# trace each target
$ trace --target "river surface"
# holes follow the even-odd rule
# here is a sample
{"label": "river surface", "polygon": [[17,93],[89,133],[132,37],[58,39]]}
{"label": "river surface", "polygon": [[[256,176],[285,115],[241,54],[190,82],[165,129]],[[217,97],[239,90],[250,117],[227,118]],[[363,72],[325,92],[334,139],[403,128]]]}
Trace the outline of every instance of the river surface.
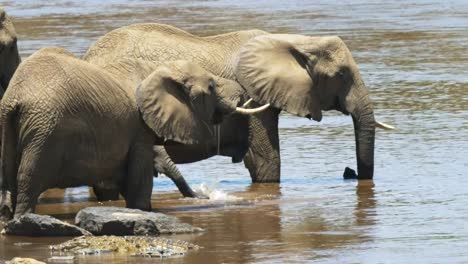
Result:
{"label": "river surface", "polygon": [[[340,35],[352,52],[370,92],[378,120],[395,125],[398,129],[394,131],[376,131],[375,181],[342,180],[342,173],[346,165],[356,169],[352,119],[333,111],[326,114],[321,123],[284,114],[280,117],[280,130],[282,161],[282,184],[251,185],[249,174],[242,164],[230,164],[230,158],[215,157],[205,161],[179,167],[190,184],[210,195],[210,200],[182,199],[172,182],[163,176],[154,180],[153,205],[155,209],[177,216],[186,222],[207,229],[203,234],[178,236],[172,238],[187,240],[204,248],[183,257],[162,260],[110,255],[78,258],[80,263],[142,263],[147,262],[188,263],[468,263],[468,1],[265,1],[147,1],[143,0],[123,1],[67,0],[46,1],[17,0],[0,2],[14,22],[19,38],[20,54],[25,58],[43,46],[61,46],[80,56],[100,36],[115,28],[138,22],[156,22],[172,24],[199,35],[208,35],[243,29],[257,28],[272,32],[282,32],[312,35]],[[96,203],[86,187],[71,189],[50,191],[42,197],[37,211],[70,220],[79,209]],[[66,238],[34,238],[1,236],[0,241],[0,261],[19,256],[44,260],[50,257],[48,245],[63,242]]]}

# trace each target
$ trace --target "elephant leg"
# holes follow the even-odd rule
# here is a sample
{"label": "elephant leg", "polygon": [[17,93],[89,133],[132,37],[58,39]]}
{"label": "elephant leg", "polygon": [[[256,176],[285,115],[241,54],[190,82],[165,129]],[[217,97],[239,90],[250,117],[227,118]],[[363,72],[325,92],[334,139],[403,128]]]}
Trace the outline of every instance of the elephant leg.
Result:
{"label": "elephant leg", "polygon": [[249,150],[244,158],[244,162],[245,166],[249,171],[252,181],[253,182],[263,183],[268,182],[280,182],[280,154],[278,130],[278,118],[280,110],[272,108],[262,112],[251,117],[250,120]]}
{"label": "elephant leg", "polygon": [[129,208],[151,211],[151,198],[153,182],[153,162],[152,139],[146,139],[152,137],[146,134],[143,139],[139,139],[137,143],[133,144],[130,151],[128,161],[128,172],[126,177],[123,182],[122,193],[126,201],[126,206]]}
{"label": "elephant leg", "polygon": [[153,146],[154,156],[154,175],[157,175],[158,172],[164,174],[173,181],[176,185],[178,189],[184,197],[199,198],[207,198],[206,196],[200,195],[193,191],[185,180],[183,176],[177,168],[175,164],[169,156],[164,147],[165,146]]}
{"label": "elephant leg", "polygon": [[119,199],[120,188],[114,184],[105,182],[101,182],[93,186],[93,191],[98,201],[114,201]]}
{"label": "elephant leg", "polygon": [[15,217],[17,217],[27,213],[34,213],[38,198],[40,194],[37,189],[34,182],[35,175],[26,173],[21,173],[21,171],[18,175],[18,192],[16,200],[15,213]]}
{"label": "elephant leg", "polygon": [[[20,165],[18,170],[16,182],[17,182],[17,187],[12,194],[12,205],[14,209],[14,216],[17,217],[27,213],[34,213],[38,198],[43,189],[42,187],[46,178],[44,176],[50,172],[46,169],[50,167],[41,163],[40,156],[44,154],[39,151],[30,149],[26,149],[22,155]],[[56,164],[55,162],[50,164]]]}

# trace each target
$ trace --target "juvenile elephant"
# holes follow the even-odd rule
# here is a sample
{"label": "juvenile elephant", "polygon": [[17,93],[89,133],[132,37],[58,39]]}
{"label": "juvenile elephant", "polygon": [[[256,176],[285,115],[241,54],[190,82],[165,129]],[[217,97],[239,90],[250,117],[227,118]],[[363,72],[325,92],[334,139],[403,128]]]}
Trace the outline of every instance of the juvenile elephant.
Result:
{"label": "juvenile elephant", "polygon": [[10,19],[2,8],[0,8],[0,99],[4,92],[6,90],[13,75],[21,60],[18,52],[17,43],[17,38],[15,30],[13,24]]}
{"label": "juvenile elephant", "polygon": [[[0,121],[3,129],[1,154],[3,202],[15,216],[34,211],[38,196],[48,188],[61,188],[101,184],[117,188],[125,199],[127,207],[150,211],[153,173],[153,145],[160,144],[165,140],[189,144],[201,142],[213,135],[212,126],[222,121],[223,115],[234,113],[243,89],[236,82],[215,76],[193,63],[182,61],[169,62],[153,67],[146,67],[147,77],[135,86],[91,64],[74,57],[71,53],[59,48],[44,48],[32,55],[19,66],[0,105]],[[5,191],[10,191],[10,202],[6,204]]]}
{"label": "juvenile elephant", "polygon": [[[102,37],[90,47],[84,57],[85,60],[116,75],[121,75],[136,82],[143,78],[140,73],[141,64],[135,62],[143,60],[149,63],[168,60],[184,59],[198,63],[214,74],[239,82],[256,103],[269,103],[273,106],[266,111],[251,117],[233,117],[225,119],[221,126],[221,151],[228,150],[225,154],[233,157],[233,161],[238,161],[246,154],[244,161],[254,182],[278,182],[280,178],[280,154],[278,132],[278,116],[281,110],[317,121],[322,120],[322,111],[334,109],[351,116],[354,124],[358,173],[357,179],[372,179],[374,168],[374,151],[375,125],[373,108],[366,88],[350,51],[339,37],[313,37],[289,34],[272,34],[259,30],[239,31],[215,36],[199,37],[172,26],[152,23],[150,24],[136,24],[114,30]],[[171,178],[182,179],[171,160],[181,163],[197,161],[217,154],[219,149],[215,140],[197,145],[166,144],[164,150],[159,147],[161,153],[158,168],[166,170]],[[183,193],[188,195],[192,192],[184,182],[179,182],[181,186],[185,185]],[[232,135],[244,135],[237,138]]]}

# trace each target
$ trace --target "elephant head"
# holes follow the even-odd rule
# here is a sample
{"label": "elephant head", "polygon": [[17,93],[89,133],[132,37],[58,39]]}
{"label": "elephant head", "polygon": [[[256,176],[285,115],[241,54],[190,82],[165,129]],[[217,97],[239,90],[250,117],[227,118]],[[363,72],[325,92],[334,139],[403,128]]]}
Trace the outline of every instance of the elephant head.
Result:
{"label": "elephant head", "polygon": [[15,30],[11,21],[3,9],[0,8],[0,83],[1,93],[3,94],[4,90],[8,87],[9,82],[20,62],[20,59],[17,46],[17,39]]}
{"label": "elephant head", "polygon": [[221,123],[223,116],[234,113],[247,114],[253,114],[268,108],[268,105],[253,109],[245,109],[237,106],[245,92],[237,82],[216,76],[207,71],[196,64],[185,61],[175,61],[159,67],[144,80],[136,90],[136,100],[144,121],[159,137],[185,144],[195,144],[207,141],[215,136],[213,125]]}
{"label": "elephant head", "polygon": [[318,121],[322,120],[322,111],[331,110],[337,110],[347,115],[351,115],[354,125],[358,174],[358,179],[372,179],[374,168],[374,153],[375,123],[373,108],[368,93],[356,64],[350,52],[342,40],[337,37],[310,37],[299,35],[273,34],[256,37],[244,45],[239,54],[236,70],[236,78],[254,100],[260,103],[269,103],[273,106],[293,114]]}

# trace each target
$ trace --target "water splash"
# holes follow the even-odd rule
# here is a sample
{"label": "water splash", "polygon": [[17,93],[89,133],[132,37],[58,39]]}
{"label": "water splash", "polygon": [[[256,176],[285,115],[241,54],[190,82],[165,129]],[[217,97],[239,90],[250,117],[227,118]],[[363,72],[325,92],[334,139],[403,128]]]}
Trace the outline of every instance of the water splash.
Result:
{"label": "water splash", "polygon": [[216,185],[213,185],[209,186],[209,185],[205,183],[201,183],[200,185],[196,186],[195,185],[194,191],[199,194],[203,195],[207,197],[211,200],[218,201],[236,201],[241,199],[242,198],[231,195],[222,190],[216,188]]}

